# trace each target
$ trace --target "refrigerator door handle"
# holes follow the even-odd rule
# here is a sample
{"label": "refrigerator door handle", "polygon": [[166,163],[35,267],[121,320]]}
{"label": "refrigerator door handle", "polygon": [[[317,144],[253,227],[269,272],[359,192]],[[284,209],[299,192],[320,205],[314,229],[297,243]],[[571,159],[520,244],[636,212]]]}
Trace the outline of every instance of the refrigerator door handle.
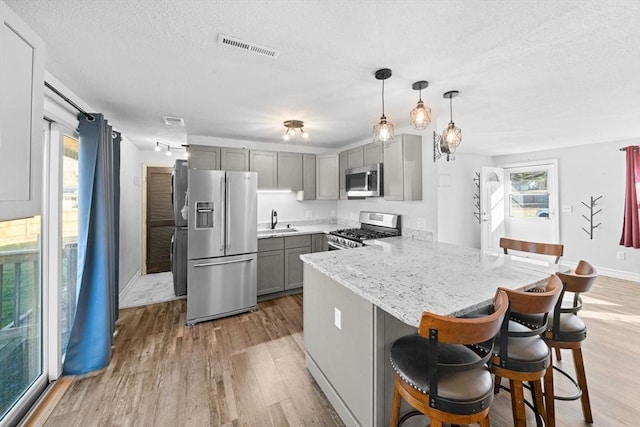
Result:
{"label": "refrigerator door handle", "polygon": [[[222,232],[220,234],[220,251],[224,253],[226,242],[226,238],[224,234],[226,233]],[[221,185],[220,185],[222,197],[224,197],[225,187],[225,180],[224,176],[221,180]],[[226,222],[227,218],[224,217],[222,218],[223,224]],[[226,217],[226,212],[224,214]],[[223,214],[222,212],[221,215]]]}
{"label": "refrigerator door handle", "polygon": [[229,264],[244,262],[249,262],[254,260],[251,258],[243,258],[237,260],[223,261],[214,263],[210,263],[194,264],[193,267],[205,267],[222,265]]}
{"label": "refrigerator door handle", "polygon": [[230,210],[231,201],[230,182],[230,177],[226,177],[226,216],[225,220],[226,226],[225,237],[226,249],[230,249],[230,240],[229,236],[230,232],[230,217],[231,219]]}

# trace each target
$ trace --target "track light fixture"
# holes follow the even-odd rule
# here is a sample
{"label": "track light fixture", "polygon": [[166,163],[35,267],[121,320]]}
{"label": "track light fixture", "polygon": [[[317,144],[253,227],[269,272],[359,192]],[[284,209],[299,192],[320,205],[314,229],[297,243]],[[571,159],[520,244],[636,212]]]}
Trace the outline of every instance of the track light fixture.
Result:
{"label": "track light fixture", "polygon": [[[169,157],[173,155],[173,151],[185,151],[186,153],[186,148],[171,147],[169,144],[163,143],[156,141],[156,146],[154,147],[154,151],[159,152],[163,150],[165,150],[165,154]],[[188,156],[188,151],[186,154],[187,158]],[[166,146],[166,151],[165,149]]]}

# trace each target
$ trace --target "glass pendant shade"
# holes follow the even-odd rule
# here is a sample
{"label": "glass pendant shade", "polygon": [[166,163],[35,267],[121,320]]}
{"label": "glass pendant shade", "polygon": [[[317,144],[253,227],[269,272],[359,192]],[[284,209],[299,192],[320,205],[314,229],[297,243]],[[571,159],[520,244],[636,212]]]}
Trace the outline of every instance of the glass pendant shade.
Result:
{"label": "glass pendant shade", "polygon": [[423,101],[418,101],[417,106],[411,111],[410,116],[410,123],[413,128],[417,130],[421,130],[427,128],[431,122],[431,109],[424,105]]}
{"label": "glass pendant shade", "polygon": [[461,129],[455,126],[454,122],[450,122],[446,130],[442,134],[440,145],[440,149],[442,153],[454,153],[457,148],[461,143],[462,137],[461,133]]}
{"label": "glass pendant shade", "polygon": [[386,117],[382,115],[380,122],[374,126],[373,142],[379,144],[386,144],[390,143],[394,141],[394,124],[387,122]]}

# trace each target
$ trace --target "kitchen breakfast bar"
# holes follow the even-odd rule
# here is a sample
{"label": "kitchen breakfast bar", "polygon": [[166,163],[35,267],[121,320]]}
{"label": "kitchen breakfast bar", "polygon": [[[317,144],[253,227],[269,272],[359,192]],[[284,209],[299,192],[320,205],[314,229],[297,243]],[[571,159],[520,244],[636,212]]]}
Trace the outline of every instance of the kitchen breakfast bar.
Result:
{"label": "kitchen breakfast bar", "polygon": [[[304,341],[307,368],[347,426],[384,426],[388,424],[393,383],[393,373],[388,357],[391,346],[397,338],[416,332],[423,311],[444,315],[459,316],[490,305],[497,288],[526,289],[546,283],[547,278],[556,271],[557,265],[495,253],[484,253],[477,249],[400,237],[395,237],[367,243],[375,243],[361,248],[301,255],[304,265]],[[409,411],[403,405],[402,412]]]}

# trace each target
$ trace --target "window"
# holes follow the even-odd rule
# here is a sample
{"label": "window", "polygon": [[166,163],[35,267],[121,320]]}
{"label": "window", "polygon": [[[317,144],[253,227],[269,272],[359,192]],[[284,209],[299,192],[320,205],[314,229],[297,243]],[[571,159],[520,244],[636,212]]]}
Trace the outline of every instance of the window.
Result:
{"label": "window", "polygon": [[79,176],[78,163],[79,144],[78,140],[65,134],[63,140],[62,187],[62,222],[61,275],[60,290],[61,342],[61,356],[64,357],[72,325],[76,307],[77,293],[78,213],[78,180]]}
{"label": "window", "polygon": [[548,170],[537,170],[539,171],[521,172],[514,172],[510,173],[509,213],[511,217],[526,218],[549,218],[549,212]]}
{"label": "window", "polygon": [[42,311],[40,266],[41,262],[41,216],[0,222],[0,366],[2,366],[2,379],[0,383],[0,419],[2,419],[42,373]]}

